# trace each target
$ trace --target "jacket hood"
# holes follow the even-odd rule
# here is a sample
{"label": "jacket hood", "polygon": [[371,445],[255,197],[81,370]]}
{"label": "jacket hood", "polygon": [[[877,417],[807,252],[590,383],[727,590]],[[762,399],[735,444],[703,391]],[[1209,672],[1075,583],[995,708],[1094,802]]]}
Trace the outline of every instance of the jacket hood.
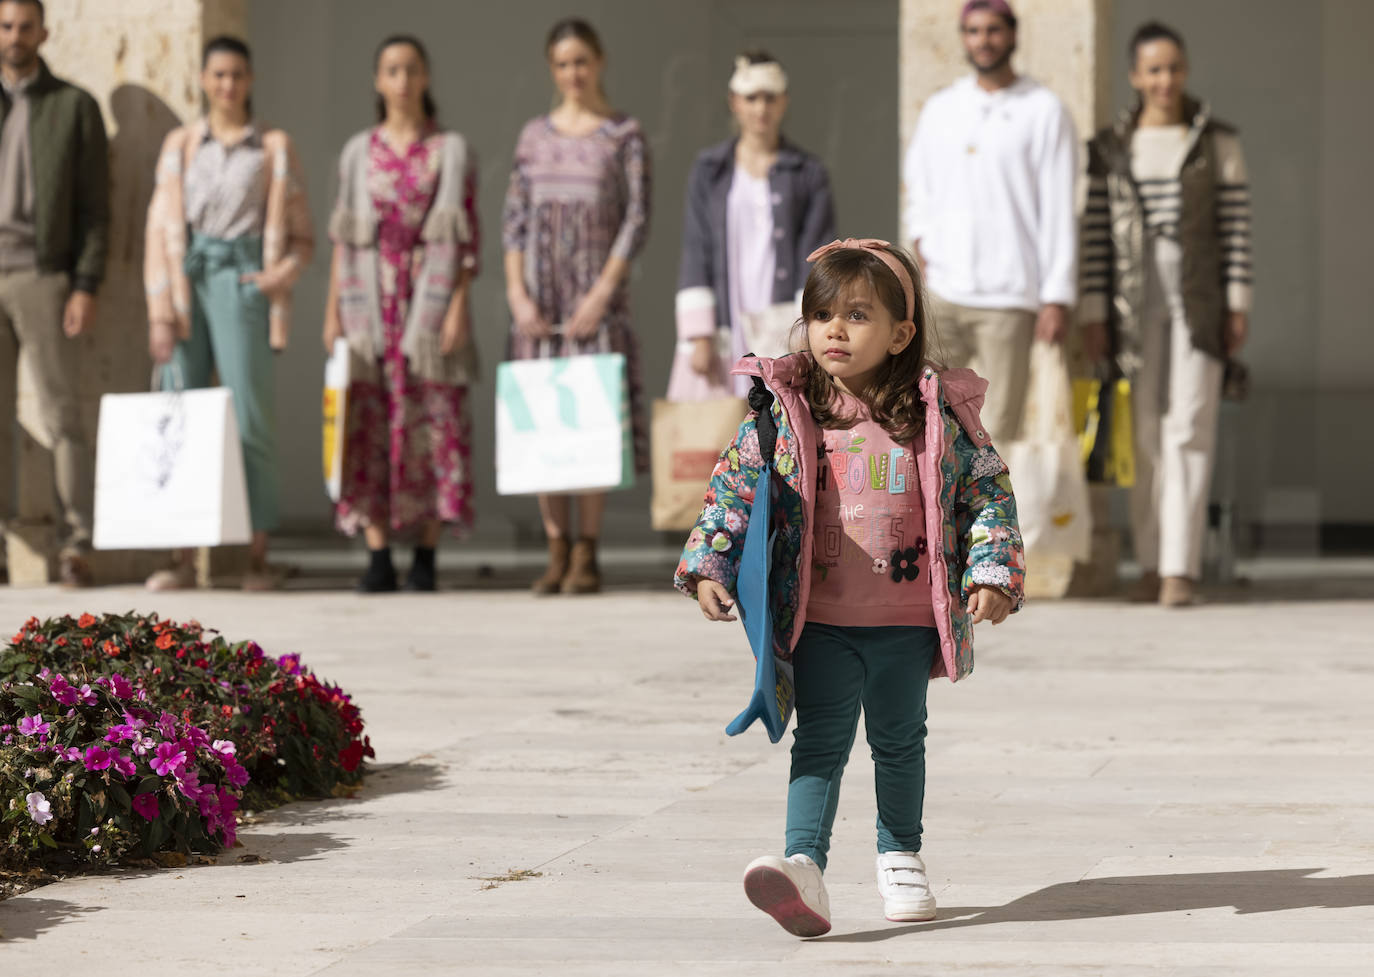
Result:
{"label": "jacket hood", "polygon": [[[740,359],[731,372],[735,375],[761,377],[771,388],[801,388],[805,383],[814,362],[810,353],[801,352],[778,358],[747,356]],[[970,369],[962,368],[939,371],[929,366],[918,383],[930,379],[935,380],[946,404],[952,406],[969,405],[974,411],[980,411],[984,403],[988,382]]]}

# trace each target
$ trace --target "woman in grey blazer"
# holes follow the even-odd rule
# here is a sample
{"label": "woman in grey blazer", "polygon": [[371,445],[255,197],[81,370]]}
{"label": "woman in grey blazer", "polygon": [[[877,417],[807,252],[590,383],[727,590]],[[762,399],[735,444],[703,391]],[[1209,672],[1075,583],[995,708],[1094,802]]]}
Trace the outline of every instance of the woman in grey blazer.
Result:
{"label": "woman in grey blazer", "polygon": [[693,400],[747,393],[747,384],[728,377],[728,367],[746,352],[778,356],[786,349],[765,347],[779,342],[783,328],[798,316],[800,294],[807,275],[806,255],[835,237],[833,204],[828,175],[821,161],[782,138],[781,127],[788,103],[786,75],[776,59],[763,51],[741,54],[729,85],[729,104],[739,135],[700,152],[688,178],[676,314],[678,344],[668,387],[669,400]]}

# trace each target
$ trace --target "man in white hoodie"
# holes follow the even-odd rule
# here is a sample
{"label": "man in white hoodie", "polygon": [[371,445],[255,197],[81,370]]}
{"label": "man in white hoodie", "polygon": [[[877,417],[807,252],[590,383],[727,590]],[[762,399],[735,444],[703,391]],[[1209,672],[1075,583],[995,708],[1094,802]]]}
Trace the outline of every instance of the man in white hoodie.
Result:
{"label": "man in white hoodie", "polygon": [[929,97],[903,163],[906,232],[924,274],[935,324],[932,351],[950,367],[971,366],[990,382],[982,419],[996,444],[1016,437],[1025,400],[1031,338],[1062,342],[1076,295],[1076,253],[1075,192],[1077,140],[1072,120],[1061,101],[1046,87],[1013,71],[1010,62],[1016,47],[1016,17],[1006,0],[966,0],[959,28],[973,73]]}

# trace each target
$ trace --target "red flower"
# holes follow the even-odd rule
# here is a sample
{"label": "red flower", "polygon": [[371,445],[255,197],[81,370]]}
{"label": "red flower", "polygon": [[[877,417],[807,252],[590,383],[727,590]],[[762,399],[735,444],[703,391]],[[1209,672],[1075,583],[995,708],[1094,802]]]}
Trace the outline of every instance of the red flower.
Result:
{"label": "red flower", "polygon": [[82,644],[85,649],[89,649],[93,648],[94,644],[94,639],[90,637],[86,637],[82,639]]}
{"label": "red flower", "polygon": [[66,647],[68,643],[67,639],[64,637],[59,637],[55,643],[56,647]]}
{"label": "red flower", "polygon": [[364,744],[356,740],[348,745],[344,750],[340,751],[339,758],[340,764],[345,771],[351,772],[355,771],[363,759],[364,751]]}
{"label": "red flower", "polygon": [[169,632],[160,634],[155,643],[157,649],[166,650],[170,649],[175,642],[175,637]]}
{"label": "red flower", "polygon": [[113,640],[107,639],[101,646],[108,656],[117,656],[120,652],[120,648]]}
{"label": "red flower", "polygon": [[78,626],[83,629],[92,627],[97,623],[97,619],[92,615],[88,613],[83,613],[78,621]]}

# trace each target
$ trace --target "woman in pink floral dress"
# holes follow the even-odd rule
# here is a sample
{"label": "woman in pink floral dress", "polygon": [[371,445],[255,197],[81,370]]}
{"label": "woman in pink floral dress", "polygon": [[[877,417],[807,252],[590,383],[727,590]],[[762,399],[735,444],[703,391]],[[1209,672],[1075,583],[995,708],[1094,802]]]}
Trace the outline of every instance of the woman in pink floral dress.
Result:
{"label": "woman in pink floral dress", "polygon": [[430,592],[435,589],[435,549],[445,523],[461,535],[472,523],[471,431],[467,390],[476,370],[467,290],[477,271],[478,239],[475,164],[462,136],[436,127],[425,49],[415,37],[391,37],[378,48],[376,63],[379,125],[352,138],[341,155],[339,196],[329,227],[335,247],[324,337],[328,350],[342,337],[351,351],[343,472],[335,522],[346,535],[363,530],[370,550],[370,564],[358,587],[363,592],[395,591],[399,583],[389,550],[392,533],[413,537],[417,544],[405,589]]}
{"label": "woman in pink floral dress", "polygon": [[[630,265],[647,238],[650,189],[648,149],[638,121],[610,109],[600,81],[605,61],[599,37],[587,22],[572,18],[555,24],[546,41],[546,54],[561,103],[550,113],[528,122],[520,135],[504,210],[503,239],[508,300],[513,320],[510,357],[520,359],[609,351],[625,355],[636,471],[647,471],[648,446],[643,409],[638,340],[630,323],[627,281]],[[541,494],[538,501],[549,546],[549,569],[533,586],[535,593],[589,593],[600,589],[597,547],[607,495],[602,492],[578,495],[576,519],[569,494]]]}

